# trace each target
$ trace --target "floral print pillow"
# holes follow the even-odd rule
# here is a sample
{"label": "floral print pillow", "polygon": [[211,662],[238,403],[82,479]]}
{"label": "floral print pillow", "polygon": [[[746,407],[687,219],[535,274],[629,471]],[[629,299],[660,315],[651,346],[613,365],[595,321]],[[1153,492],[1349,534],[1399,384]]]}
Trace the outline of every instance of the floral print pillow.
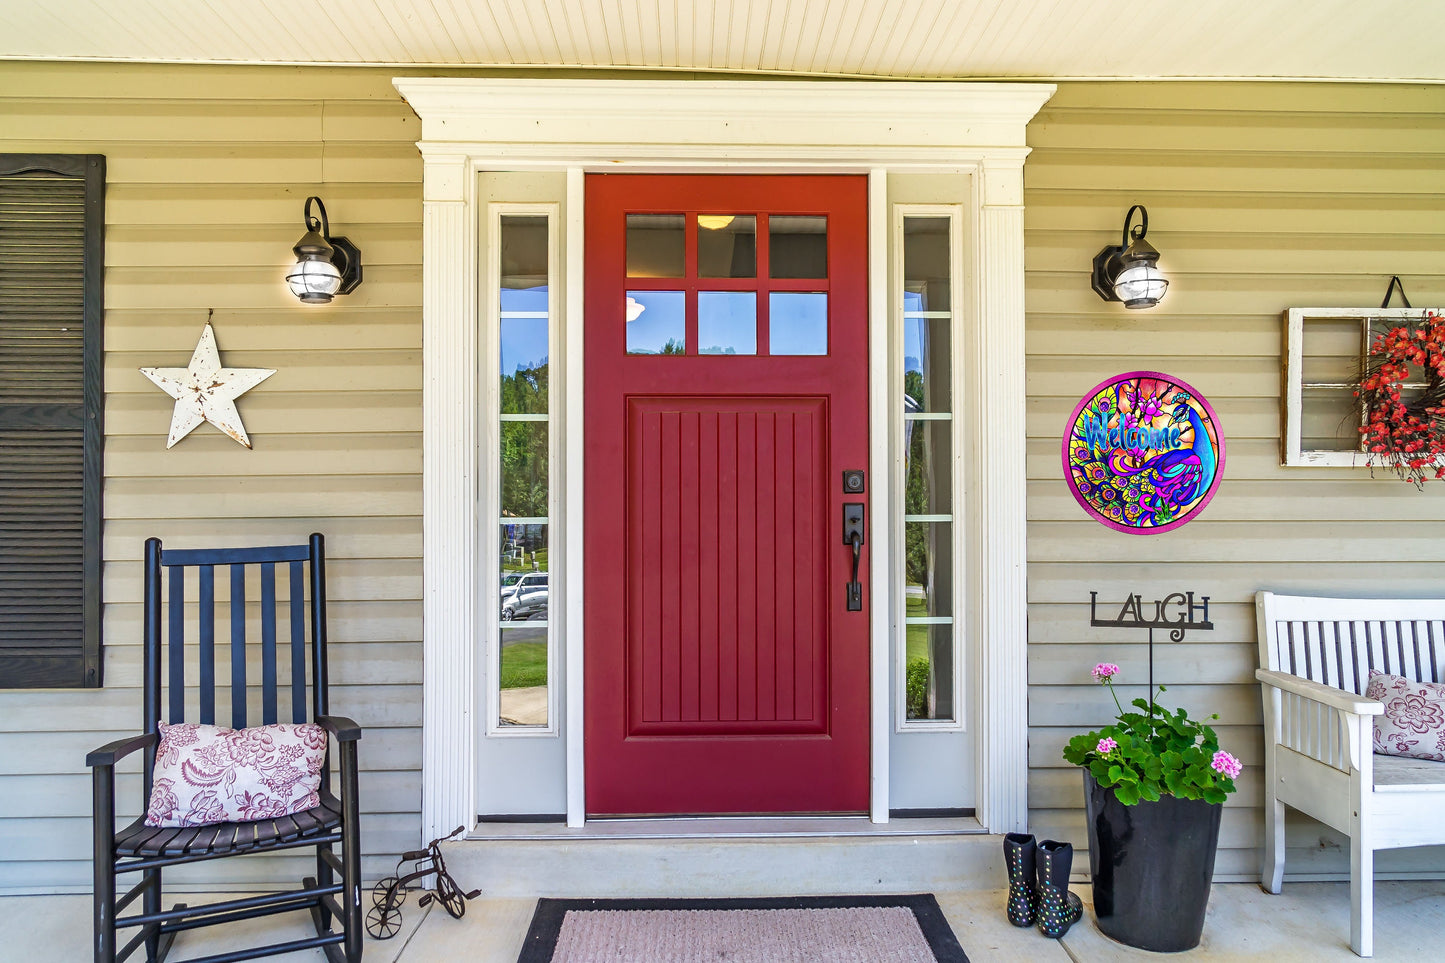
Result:
{"label": "floral print pillow", "polygon": [[275,818],[319,806],[320,773],[327,747],[326,731],[317,724],[279,724],[239,729],[192,723],[161,725],[152,783],[154,784],[144,824],[156,827],[186,827]]}
{"label": "floral print pillow", "polygon": [[1380,754],[1411,757],[1445,762],[1445,683],[1417,683],[1401,676],[1375,671],[1371,673],[1364,695],[1384,703],[1384,714],[1374,718],[1373,750]]}

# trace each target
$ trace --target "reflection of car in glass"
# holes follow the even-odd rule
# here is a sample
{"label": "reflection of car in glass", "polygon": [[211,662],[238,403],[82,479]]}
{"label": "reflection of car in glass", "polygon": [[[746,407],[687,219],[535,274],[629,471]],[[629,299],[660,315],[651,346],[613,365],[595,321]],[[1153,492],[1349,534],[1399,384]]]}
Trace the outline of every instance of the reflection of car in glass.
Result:
{"label": "reflection of car in glass", "polygon": [[[541,611],[545,614],[548,580],[548,572],[534,572],[532,573],[514,573],[517,577],[509,583],[504,580],[500,595],[500,600],[502,619],[525,618],[534,613],[540,604]],[[519,603],[524,596],[528,597],[525,605]],[[539,589],[541,593],[540,600],[534,596]]]}
{"label": "reflection of car in glass", "polygon": [[544,584],[539,586],[523,587],[504,600],[500,615],[502,621],[507,621],[537,617],[546,618],[548,603],[548,587]]}

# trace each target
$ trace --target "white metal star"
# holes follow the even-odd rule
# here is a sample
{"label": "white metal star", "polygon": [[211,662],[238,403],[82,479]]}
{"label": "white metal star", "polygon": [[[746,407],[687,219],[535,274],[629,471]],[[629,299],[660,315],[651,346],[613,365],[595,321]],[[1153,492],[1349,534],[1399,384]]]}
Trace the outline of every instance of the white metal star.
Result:
{"label": "white metal star", "polygon": [[140,368],[141,373],[176,400],[166,448],[170,449],[203,421],[208,421],[248,449],[252,447],[234,402],[236,398],[274,374],[276,369],[221,367],[212,326],[208,320],[187,368]]}

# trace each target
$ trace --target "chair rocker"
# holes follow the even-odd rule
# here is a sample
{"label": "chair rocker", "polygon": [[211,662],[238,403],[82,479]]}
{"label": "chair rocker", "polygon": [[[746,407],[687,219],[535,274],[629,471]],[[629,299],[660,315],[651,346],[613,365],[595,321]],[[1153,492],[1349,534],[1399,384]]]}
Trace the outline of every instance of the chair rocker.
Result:
{"label": "chair rocker", "polygon": [[[205,956],[190,963],[226,963],[320,946],[332,963],[360,963],[362,952],[357,752],[361,729],[350,719],[328,714],[323,537],[313,533],[308,544],[260,548],[163,551],[158,538],[145,543],[143,733],[111,743],[88,754],[94,788],[94,946],[96,963],[117,963],[144,945],[149,963],[163,961],[179,931],[287,912],[309,910],[317,936]],[[261,723],[277,723],[278,691],[290,691],[290,722],[315,722],[328,732],[327,756],[321,771],[320,805],[285,817],[184,828],[146,826],[144,812],[150,798],[163,701],[162,664],[166,665],[165,701],[169,724],[184,722],[189,707],[201,724],[215,724],[217,700],[217,566],[229,566],[229,624],[229,682],[231,728],[247,726],[248,695],[258,696]],[[162,910],[162,871],[168,867],[232,856],[302,848],[315,848],[316,874],[305,878],[301,889],[194,906],[180,903]],[[139,749],[144,752],[142,815],[119,831],[115,830],[115,763]],[[277,566],[287,572],[290,597],[282,601],[283,616],[289,614],[289,652],[277,655]],[[246,631],[259,615],[259,678],[248,679]],[[259,571],[259,605],[246,605],[248,570]],[[117,878],[139,873],[141,879],[121,897],[116,896]],[[339,757],[339,798],[331,792],[332,747]],[[118,950],[117,933],[133,928],[139,930]],[[117,916],[140,897],[142,911],[127,917]],[[195,589],[187,591],[187,569],[194,569]],[[166,569],[167,604],[162,602],[162,569]],[[162,626],[167,625],[167,649],[162,649]],[[197,632],[188,645],[187,627]]]}

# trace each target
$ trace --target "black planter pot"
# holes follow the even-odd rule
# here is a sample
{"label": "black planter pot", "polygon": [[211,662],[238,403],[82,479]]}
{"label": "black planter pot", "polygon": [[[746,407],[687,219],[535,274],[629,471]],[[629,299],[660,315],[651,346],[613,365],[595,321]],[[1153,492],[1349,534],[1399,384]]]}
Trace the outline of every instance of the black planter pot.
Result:
{"label": "black planter pot", "polygon": [[1083,769],[1090,862],[1095,913],[1100,930],[1118,942],[1150,951],[1175,952],[1195,948],[1201,939],[1212,878],[1223,805],[1165,796],[1156,802],[1142,801],[1130,807],[1120,803],[1112,789],[1100,787],[1088,769]]}

